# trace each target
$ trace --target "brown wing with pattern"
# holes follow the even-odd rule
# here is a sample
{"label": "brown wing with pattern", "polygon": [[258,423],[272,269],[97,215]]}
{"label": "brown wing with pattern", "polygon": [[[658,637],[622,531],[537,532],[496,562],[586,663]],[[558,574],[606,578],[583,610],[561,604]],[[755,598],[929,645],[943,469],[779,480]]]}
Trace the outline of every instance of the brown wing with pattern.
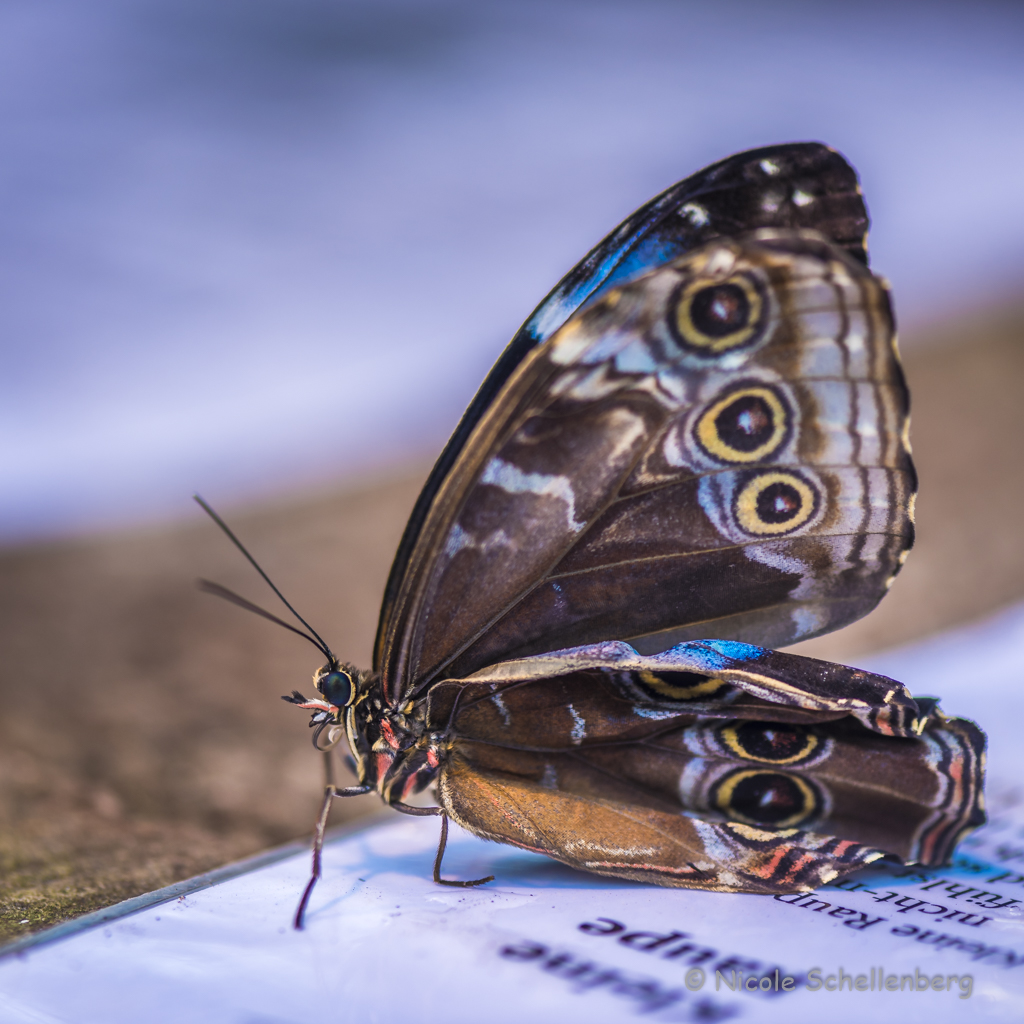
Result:
{"label": "brown wing with pattern", "polygon": [[380,668],[380,651],[409,559],[432,502],[471,434],[510,375],[531,350],[546,341],[585,302],[638,273],[666,263],[718,236],[733,237],[758,228],[804,228],[816,230],[865,265],[868,261],[866,247],[868,216],[855,172],[841,154],[818,142],[784,144],[740,152],[698,171],[640,207],[613,230],[559,282],[518,331],[484,381],[431,472],[406,527],[390,573],[380,615],[374,667]]}
{"label": "brown wing with pattern", "polygon": [[521,776],[478,769],[457,755],[446,767],[438,782],[438,795],[449,817],[476,835],[542,853],[571,866],[594,873],[669,886],[767,894],[812,890],[842,874],[858,869],[883,856],[882,852],[844,841],[800,831],[773,832],[733,822],[705,822],[599,796],[582,796],[544,787]]}
{"label": "brown wing with pattern", "polygon": [[[620,643],[616,654],[565,652],[565,673],[544,677],[525,670],[437,684],[430,693],[430,719],[438,725],[451,720],[456,739],[439,783],[439,797],[451,816],[473,832],[542,851],[579,867],[674,885],[768,891],[820,884],[828,873],[851,870],[879,850],[913,863],[942,864],[965,833],[981,824],[984,736],[971,722],[942,717],[932,700],[915,702],[900,684],[884,677],[796,656],[765,652],[762,658],[720,660],[715,675],[694,651],[630,660]],[[597,850],[617,851],[601,861]]]}
{"label": "brown wing with pattern", "polygon": [[609,292],[575,316],[519,365],[478,424],[431,505],[394,600],[383,643],[381,665],[386,691],[395,701],[443,677],[462,676],[504,659],[608,639],[627,639],[642,651],[657,651],[683,640],[716,635],[778,646],[839,627],[875,607],[911,545],[914,474],[907,443],[908,400],[896,354],[888,291],[862,264],[811,232],[762,231],[738,240],[720,240]]}

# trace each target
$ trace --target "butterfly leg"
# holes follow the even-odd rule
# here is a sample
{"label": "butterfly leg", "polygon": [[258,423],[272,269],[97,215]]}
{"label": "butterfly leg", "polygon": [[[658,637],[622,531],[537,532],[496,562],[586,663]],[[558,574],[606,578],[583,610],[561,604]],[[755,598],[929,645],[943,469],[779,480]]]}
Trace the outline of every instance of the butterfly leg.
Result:
{"label": "butterfly leg", "polygon": [[441,865],[446,846],[448,833],[448,816],[441,812],[441,833],[433,870],[433,879],[436,884],[461,887],[470,887],[480,885],[494,880],[494,875],[471,881],[464,881],[446,880],[441,877]]}
{"label": "butterfly leg", "polygon": [[447,842],[448,832],[448,816],[441,807],[417,807],[398,802],[389,805],[394,809],[407,814],[418,816],[441,816],[441,833],[433,871],[433,879],[437,884],[460,887],[470,887],[484,884],[493,880],[494,876],[468,881],[446,880],[440,877],[441,865]]}
{"label": "butterfly leg", "polygon": [[304,925],[304,914],[314,886],[321,876],[322,848],[327,821],[333,799],[365,794],[371,791],[372,787],[367,785],[339,788],[333,782],[333,768],[330,751],[324,751],[325,779],[324,797],[315,827],[312,855],[312,870],[310,879],[306,886],[297,909],[292,927],[300,931]]}

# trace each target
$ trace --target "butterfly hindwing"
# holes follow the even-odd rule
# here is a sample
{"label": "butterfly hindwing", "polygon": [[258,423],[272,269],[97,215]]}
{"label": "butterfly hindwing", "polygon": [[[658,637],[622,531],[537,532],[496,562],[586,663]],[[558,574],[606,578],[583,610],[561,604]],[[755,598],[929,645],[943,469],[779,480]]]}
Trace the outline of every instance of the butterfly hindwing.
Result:
{"label": "butterfly hindwing", "polygon": [[587,300],[630,277],[678,257],[717,237],[741,234],[760,227],[812,228],[865,264],[868,215],[853,169],[839,153],[819,143],[794,143],[746,151],[724,159],[679,182],[641,207],[606,237],[559,282],[518,331],[478,391],[432,471],[416,503],[395,558],[386,589],[378,633],[375,660],[379,668],[394,603],[428,511],[469,436],[513,371],[533,349],[547,340]]}
{"label": "butterfly hindwing", "polygon": [[580,312],[520,365],[481,419],[432,503],[390,611],[380,667],[393,700],[446,675],[463,676],[500,660],[608,639],[625,639],[650,652],[699,636],[740,637],[776,647],[828,631],[864,615],[880,600],[912,541],[912,500],[915,482],[907,441],[908,406],[885,287],[856,260],[812,233],[763,230],[740,239],[722,239],[609,292]]}
{"label": "butterfly hindwing", "polygon": [[[467,680],[443,682],[431,691],[431,719],[452,722],[456,738],[438,790],[447,809],[468,829],[492,837],[495,825],[482,793],[505,793],[514,841],[595,871],[592,860],[575,859],[583,851],[619,846],[625,852],[659,833],[656,862],[607,861],[601,871],[639,878],[644,871],[663,884],[762,891],[795,883],[784,871],[770,879],[762,874],[761,852],[780,848],[813,868],[810,884],[824,872],[852,870],[863,861],[836,856],[837,849],[880,850],[909,862],[942,864],[961,835],[980,824],[984,737],[973,724],[939,715],[933,701],[914,702],[899,682],[846,667],[742,645],[690,643],[655,657],[639,655],[624,644],[608,644],[495,666]],[[572,843],[563,834],[568,820],[574,820]],[[704,860],[692,851],[703,842]],[[696,863],[704,875],[685,870]]]}
{"label": "butterfly hindwing", "polygon": [[668,886],[769,894],[810,890],[882,857],[884,852],[846,841],[796,830],[770,831],[732,822],[709,822],[653,809],[633,802],[619,802],[605,795],[582,796],[548,788],[519,776],[474,769],[455,753],[438,779],[438,797],[451,819],[475,834],[547,855],[570,866],[594,873]]}
{"label": "butterfly hindwing", "polygon": [[[882,736],[906,738],[918,737],[932,711],[932,703],[915,701],[901,683],[888,677],[834,663],[732,641],[688,641],[656,655],[643,655],[624,642],[609,642],[498,663],[462,679],[451,679],[435,685],[430,691],[431,719],[440,724],[452,707],[457,693],[460,714],[508,687],[530,687],[530,715],[545,709],[546,725],[520,721],[520,728],[550,731],[552,736],[573,734],[574,711],[557,709],[579,699],[598,700],[598,709],[610,688],[613,700],[632,702],[642,709],[638,719],[661,722],[675,715],[698,715],[795,722],[815,722],[852,716],[863,727]],[[620,731],[618,715],[597,710],[590,715],[591,726],[579,735],[589,739],[632,738]],[[581,679],[591,681],[567,698],[560,681],[569,680],[577,687]]]}

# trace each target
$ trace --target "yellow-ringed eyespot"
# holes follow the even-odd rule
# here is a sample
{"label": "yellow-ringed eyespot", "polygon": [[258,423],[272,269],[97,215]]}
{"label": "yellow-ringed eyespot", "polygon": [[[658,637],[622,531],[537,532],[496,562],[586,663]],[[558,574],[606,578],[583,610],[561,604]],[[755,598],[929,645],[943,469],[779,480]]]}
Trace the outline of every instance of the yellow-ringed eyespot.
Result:
{"label": "yellow-ringed eyespot", "polygon": [[742,274],[735,274],[723,280],[699,278],[681,286],[676,294],[669,317],[670,326],[678,341],[688,348],[710,356],[716,356],[757,341],[764,320],[766,304],[761,292],[750,278]]}
{"label": "yellow-ringed eyespot", "polygon": [[818,511],[820,500],[818,489],[803,477],[793,472],[781,471],[769,471],[755,474],[741,486],[734,500],[734,513],[737,524],[747,533],[756,536],[776,536],[792,532],[807,523]]}
{"label": "yellow-ringed eyespot", "polygon": [[751,463],[764,460],[783,446],[790,434],[792,419],[788,404],[777,390],[765,384],[747,382],[736,386],[716,399],[698,419],[694,431],[697,443],[711,457],[726,463]]}
{"label": "yellow-ringed eyespot", "polygon": [[823,802],[813,786],[801,777],[785,773],[748,769],[739,769],[729,774],[719,781],[712,795],[713,806],[729,818],[748,824],[780,828],[794,827],[816,815]]}
{"label": "yellow-ringed eyespot", "polygon": [[646,670],[638,673],[637,681],[641,689],[655,701],[685,701],[699,699],[709,699],[727,685],[724,680],[694,672],[678,671],[656,673]]}
{"label": "yellow-ringed eyespot", "polygon": [[739,757],[781,765],[794,764],[805,760],[817,751],[821,742],[818,736],[804,727],[786,723],[770,723],[749,721],[731,722],[720,728],[719,735],[725,746]]}

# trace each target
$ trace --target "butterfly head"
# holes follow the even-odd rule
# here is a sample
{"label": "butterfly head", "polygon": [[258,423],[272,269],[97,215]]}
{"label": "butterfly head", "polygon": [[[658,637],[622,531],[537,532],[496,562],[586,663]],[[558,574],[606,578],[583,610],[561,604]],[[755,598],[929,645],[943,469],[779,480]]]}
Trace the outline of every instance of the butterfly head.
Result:
{"label": "butterfly head", "polygon": [[[313,737],[314,746],[321,750],[330,749],[344,734],[345,712],[368,693],[368,676],[353,666],[332,660],[314,672],[313,681],[319,697],[308,699],[297,690],[282,699],[299,707],[313,712],[309,725],[315,729]],[[320,746],[319,739],[324,730],[328,730],[328,746]]]}

